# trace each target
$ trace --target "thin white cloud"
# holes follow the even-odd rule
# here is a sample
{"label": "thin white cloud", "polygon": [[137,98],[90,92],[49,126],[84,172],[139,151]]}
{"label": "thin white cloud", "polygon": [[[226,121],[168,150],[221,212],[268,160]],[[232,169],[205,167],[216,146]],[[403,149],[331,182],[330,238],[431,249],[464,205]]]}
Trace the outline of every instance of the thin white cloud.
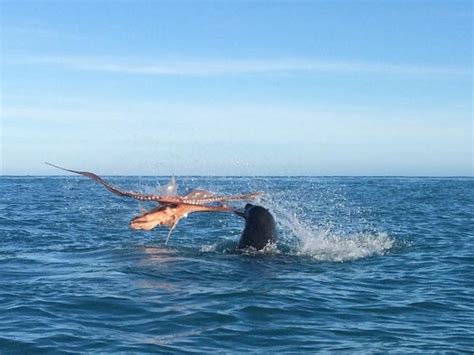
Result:
{"label": "thin white cloud", "polygon": [[50,56],[30,59],[27,63],[60,67],[71,70],[96,71],[123,74],[177,76],[213,76],[255,74],[285,74],[308,73],[364,74],[413,76],[462,76],[469,77],[473,74],[471,68],[438,66],[427,66],[401,64],[337,61],[324,61],[309,59],[276,59],[242,60],[161,60],[144,62],[144,61],[87,57],[79,57]]}
{"label": "thin white cloud", "polygon": [[81,39],[87,38],[82,35],[70,33],[65,32],[43,27],[20,25],[7,25],[2,27],[2,29],[5,39],[10,39],[19,37],[25,39],[49,39],[53,40],[64,39],[70,40]]}

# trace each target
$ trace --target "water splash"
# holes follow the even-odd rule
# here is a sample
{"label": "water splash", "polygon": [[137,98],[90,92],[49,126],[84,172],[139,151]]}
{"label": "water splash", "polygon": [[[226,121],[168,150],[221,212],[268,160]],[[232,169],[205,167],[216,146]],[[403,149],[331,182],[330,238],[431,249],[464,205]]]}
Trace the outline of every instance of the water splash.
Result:
{"label": "water splash", "polygon": [[298,216],[294,209],[287,207],[286,202],[274,200],[270,194],[265,199],[265,204],[275,216],[280,234],[280,239],[279,243],[288,246],[288,253],[301,256],[308,256],[319,261],[328,261],[339,262],[355,260],[376,255],[383,255],[394,246],[394,240],[389,235],[383,232],[348,232],[336,231],[332,223],[329,223],[323,226],[319,226],[306,220],[304,216]]}
{"label": "water splash", "polygon": [[147,185],[142,186],[142,189],[145,193],[166,196],[172,196],[177,195],[177,190],[178,186],[176,180],[174,176],[172,176],[166,185],[151,186]]}
{"label": "water splash", "polygon": [[363,233],[348,235],[336,235],[323,231],[320,233],[311,233],[304,237],[300,238],[297,251],[298,255],[310,256],[316,260],[321,261],[333,261],[337,262],[350,261],[359,259],[375,255],[383,255],[392,248],[394,241],[385,233],[381,233],[373,234]]}
{"label": "water splash", "polygon": [[[311,257],[315,260],[337,262],[351,261],[378,255],[383,255],[393,248],[395,241],[391,236],[367,225],[366,212],[371,213],[364,206],[352,204],[350,198],[343,187],[336,188],[317,182],[312,182],[301,187],[295,182],[291,189],[281,190],[266,185],[266,180],[258,181],[260,185],[247,187],[249,191],[263,190],[267,193],[253,202],[269,209],[275,217],[279,234],[278,246],[269,250],[265,250],[263,254],[280,254]],[[233,236],[209,245],[203,245],[200,251],[204,252],[229,254],[235,252],[238,237]],[[168,184],[161,187],[161,194],[176,189],[176,182],[173,178]]]}
{"label": "water splash", "polygon": [[170,180],[166,185],[162,187],[162,191],[163,195],[177,195],[177,184],[176,180],[174,176],[172,176]]}

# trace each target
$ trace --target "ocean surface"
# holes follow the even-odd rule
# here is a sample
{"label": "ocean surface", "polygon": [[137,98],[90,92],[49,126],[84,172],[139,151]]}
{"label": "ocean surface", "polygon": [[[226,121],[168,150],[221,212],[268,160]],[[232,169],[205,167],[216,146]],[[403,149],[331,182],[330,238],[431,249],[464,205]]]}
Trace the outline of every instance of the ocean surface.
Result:
{"label": "ocean surface", "polygon": [[[234,249],[245,221],[231,213],[195,213],[180,222],[165,246],[167,230],[161,227],[149,232],[129,230],[129,219],[154,206],[114,195],[86,177],[70,175],[53,177],[0,177],[0,353],[76,353],[80,352],[281,353],[474,353],[474,178],[272,177],[177,177],[179,193],[184,193],[198,187],[225,194],[264,190],[265,194],[257,203],[270,209],[277,221],[280,238],[278,245],[263,252],[236,253]],[[168,182],[166,177],[107,177],[110,182],[125,189],[153,192]]]}

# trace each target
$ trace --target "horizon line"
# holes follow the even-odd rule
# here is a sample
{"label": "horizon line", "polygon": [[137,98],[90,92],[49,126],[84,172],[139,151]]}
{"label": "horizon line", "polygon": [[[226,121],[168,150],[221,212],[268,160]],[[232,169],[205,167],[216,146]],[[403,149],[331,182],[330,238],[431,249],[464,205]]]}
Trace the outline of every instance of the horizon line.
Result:
{"label": "horizon line", "polygon": [[[105,174],[99,176],[108,177],[145,177],[162,178],[177,177],[220,178],[290,178],[311,177],[322,178],[331,177],[352,178],[356,177],[359,178],[474,178],[474,175],[341,175],[337,174],[331,175],[313,175],[309,174],[297,175],[223,175],[174,175],[175,174],[167,175],[137,175]],[[17,177],[66,177],[81,178],[81,176],[74,174],[53,174],[49,175],[41,174],[0,174],[0,178]]]}

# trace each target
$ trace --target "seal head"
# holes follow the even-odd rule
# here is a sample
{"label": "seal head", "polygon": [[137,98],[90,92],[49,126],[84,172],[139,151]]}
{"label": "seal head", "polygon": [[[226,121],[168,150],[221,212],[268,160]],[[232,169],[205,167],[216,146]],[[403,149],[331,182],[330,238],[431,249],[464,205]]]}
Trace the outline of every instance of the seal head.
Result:
{"label": "seal head", "polygon": [[247,204],[243,212],[235,212],[241,217],[245,218],[245,227],[242,233],[238,244],[237,249],[246,249],[250,247],[260,250],[270,243],[276,243],[278,238],[274,219],[271,213],[263,207],[251,204]]}

